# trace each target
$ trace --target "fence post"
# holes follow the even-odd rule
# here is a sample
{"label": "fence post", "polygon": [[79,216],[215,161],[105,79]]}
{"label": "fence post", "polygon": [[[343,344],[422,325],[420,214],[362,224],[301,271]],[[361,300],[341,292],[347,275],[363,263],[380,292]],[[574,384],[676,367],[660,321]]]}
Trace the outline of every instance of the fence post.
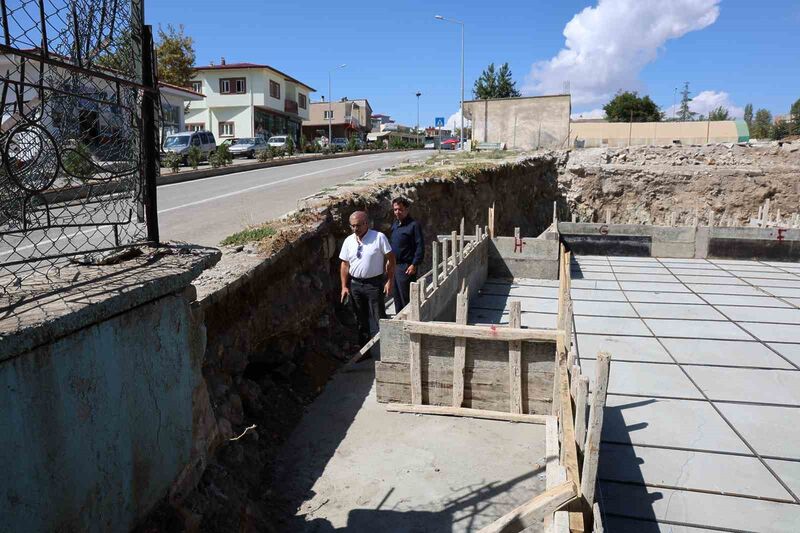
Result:
{"label": "fence post", "polygon": [[160,241],[157,208],[157,191],[156,180],[159,172],[157,124],[155,114],[158,92],[153,53],[152,25],[142,25],[142,82],[145,88],[143,93],[142,106],[142,120],[143,166],[145,214],[149,241],[156,244]]}

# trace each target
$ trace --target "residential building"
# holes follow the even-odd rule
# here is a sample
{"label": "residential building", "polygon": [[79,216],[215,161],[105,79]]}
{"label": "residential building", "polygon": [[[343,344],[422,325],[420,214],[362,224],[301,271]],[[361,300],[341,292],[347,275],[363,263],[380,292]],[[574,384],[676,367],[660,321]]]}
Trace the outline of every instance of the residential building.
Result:
{"label": "residential building", "polygon": [[453,132],[449,129],[432,127],[427,127],[425,130],[425,137],[437,137],[439,136],[444,139],[449,138],[453,136]]}
{"label": "residential building", "polygon": [[377,114],[373,114],[371,120],[371,131],[376,132],[381,131],[382,125],[392,123],[394,122],[389,115]]}
{"label": "residential building", "polygon": [[223,57],[220,64],[196,67],[191,89],[206,96],[204,101],[191,104],[186,119],[186,129],[211,131],[220,140],[235,137],[269,136],[280,134],[289,134],[298,142],[303,121],[309,119],[310,95],[315,89],[268,65],[249,63],[227,63]]}
{"label": "residential building", "polygon": [[393,140],[397,140],[409,143],[423,144],[424,140],[424,135],[415,132],[415,128],[410,127],[398,124],[392,121],[381,124],[379,131],[372,131],[367,136],[367,141],[372,142],[382,141],[385,145],[390,146]]}
{"label": "residential building", "polygon": [[583,121],[578,120],[571,123],[569,146],[582,147],[618,147],[636,145],[662,145],[675,143],[690,144],[747,142],[750,138],[749,129],[744,120],[711,121],[632,122]]}
{"label": "residential building", "polygon": [[309,118],[303,122],[303,133],[307,139],[311,140],[322,137],[328,138],[329,113],[332,134],[333,138],[348,138],[354,134],[362,140],[371,129],[372,117],[372,109],[367,99],[353,99],[343,98],[339,101],[329,103],[324,101],[311,103]]}
{"label": "residential building", "polygon": [[160,93],[161,97],[161,117],[162,141],[168,135],[174,133],[181,132],[186,130],[185,117],[185,109],[187,102],[191,108],[194,102],[202,101],[205,97],[201,93],[185,88],[163,82],[159,82]]}

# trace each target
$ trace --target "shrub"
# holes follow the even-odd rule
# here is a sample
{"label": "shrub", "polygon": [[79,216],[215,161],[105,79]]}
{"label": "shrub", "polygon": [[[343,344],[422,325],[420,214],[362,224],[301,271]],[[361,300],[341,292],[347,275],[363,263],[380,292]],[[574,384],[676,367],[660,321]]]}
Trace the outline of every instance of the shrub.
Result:
{"label": "shrub", "polygon": [[259,162],[266,162],[272,159],[273,157],[271,147],[268,148],[257,153],[257,158]]}
{"label": "shrub", "polygon": [[295,144],[292,137],[291,136],[287,138],[287,140],[286,145],[284,149],[286,155],[291,156],[294,154],[295,150]]}
{"label": "shrub", "polygon": [[182,157],[175,153],[167,153],[164,159],[164,164],[170,169],[172,173],[179,173],[179,168],[182,162]]}
{"label": "shrub", "polygon": [[192,168],[193,169],[197,169],[201,161],[203,156],[202,152],[199,147],[195,146],[191,146],[187,152],[187,156],[186,157],[187,161]]}
{"label": "shrub", "polygon": [[216,148],[215,154],[216,154],[219,160],[220,165],[223,166],[229,165],[233,159],[232,153],[231,155],[228,144],[222,144]]}
{"label": "shrub", "polygon": [[92,155],[89,149],[84,143],[78,142],[74,148],[66,150],[62,160],[62,164],[65,172],[71,176],[84,180],[93,176],[97,169],[92,160]]}
{"label": "shrub", "polygon": [[358,150],[358,146],[357,139],[355,135],[351,135],[348,140],[347,147],[346,146],[347,151],[357,152]]}
{"label": "shrub", "polygon": [[309,151],[309,144],[307,138],[303,135],[301,134],[299,141],[298,148],[300,153],[305,153]]}

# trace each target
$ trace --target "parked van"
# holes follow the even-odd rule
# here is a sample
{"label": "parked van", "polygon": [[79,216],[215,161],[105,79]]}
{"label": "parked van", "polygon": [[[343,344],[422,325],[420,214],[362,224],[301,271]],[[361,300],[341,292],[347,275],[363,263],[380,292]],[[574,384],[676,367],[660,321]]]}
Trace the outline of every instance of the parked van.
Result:
{"label": "parked van", "polygon": [[211,132],[205,131],[189,131],[168,135],[164,141],[163,148],[164,153],[173,153],[182,157],[182,162],[184,165],[188,163],[188,151],[191,146],[195,146],[199,148],[202,154],[201,159],[207,159],[210,154],[216,150],[216,141],[214,136]]}

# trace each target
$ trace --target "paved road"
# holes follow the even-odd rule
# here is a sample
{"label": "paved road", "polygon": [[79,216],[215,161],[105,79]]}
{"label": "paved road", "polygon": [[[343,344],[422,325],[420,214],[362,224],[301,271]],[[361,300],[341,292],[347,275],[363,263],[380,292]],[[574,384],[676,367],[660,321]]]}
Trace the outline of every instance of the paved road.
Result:
{"label": "paved road", "polygon": [[421,160],[430,156],[431,152],[416,151],[400,153],[371,154],[349,158],[302,163],[286,166],[244,172],[158,187],[158,204],[161,239],[181,241],[216,247],[221,240],[248,225],[255,224],[277,217],[296,209],[298,200],[329,187],[349,181],[360,176],[367,171],[393,165],[408,159]]}

